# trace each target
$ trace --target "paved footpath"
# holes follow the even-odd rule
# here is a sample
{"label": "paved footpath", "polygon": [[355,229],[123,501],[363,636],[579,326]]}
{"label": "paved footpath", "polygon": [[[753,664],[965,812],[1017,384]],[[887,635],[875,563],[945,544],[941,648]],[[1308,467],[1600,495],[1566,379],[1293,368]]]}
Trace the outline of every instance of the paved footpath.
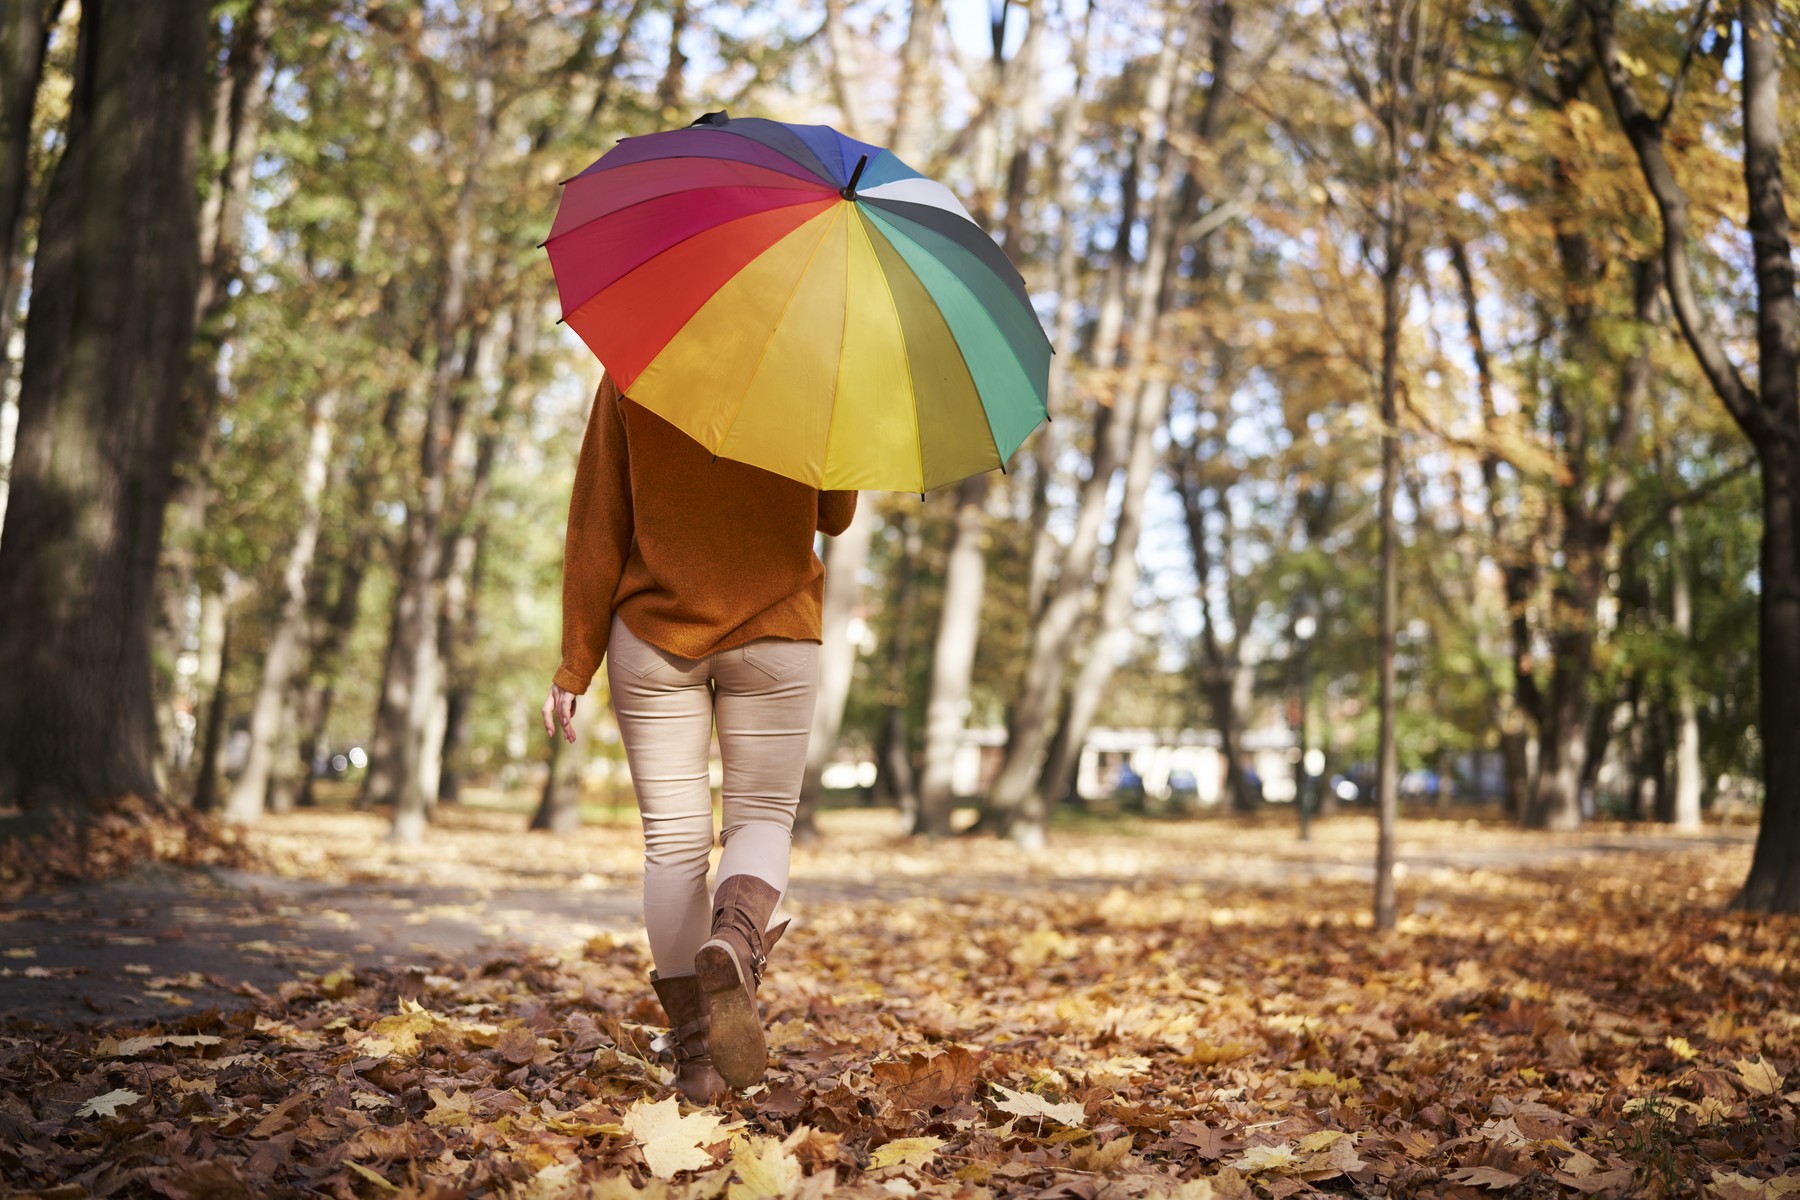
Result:
{"label": "paved footpath", "polygon": [[[145,1023],[217,1006],[238,1007],[307,971],[322,974],[346,965],[390,969],[427,965],[439,955],[498,957],[526,945],[561,950],[601,933],[635,934],[642,920],[638,888],[613,886],[493,890],[444,885],[331,884],[221,870],[193,871],[151,866],[120,879],[31,896],[0,911],[0,1024]],[[1098,874],[1034,881],[1012,874],[871,878],[814,874],[795,883],[796,903],[828,904],[1053,887],[1060,891],[1217,882],[1239,886],[1372,878],[1372,865],[1323,856],[1315,858],[1208,860],[1188,871],[1151,880]],[[1605,835],[1572,844],[1437,851],[1404,858],[1407,871],[1521,869],[1623,853],[1691,853],[1745,845],[1748,830],[1701,837],[1641,834]]]}

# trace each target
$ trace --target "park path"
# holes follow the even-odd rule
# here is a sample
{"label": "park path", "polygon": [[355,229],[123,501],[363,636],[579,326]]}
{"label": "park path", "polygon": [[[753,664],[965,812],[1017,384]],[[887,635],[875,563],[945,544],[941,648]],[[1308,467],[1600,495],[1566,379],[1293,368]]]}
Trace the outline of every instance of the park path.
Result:
{"label": "park path", "polygon": [[[641,907],[637,888],[590,878],[554,887],[470,887],[448,866],[438,880],[397,884],[369,881],[333,883],[214,869],[193,871],[151,865],[122,878],[27,897],[0,912],[0,1026],[98,1022],[140,1024],[207,1009],[241,1007],[307,971],[322,974],[338,968],[426,969],[441,956],[491,959],[533,948],[564,951],[598,935],[639,936]],[[789,908],[803,916],[807,907],[1048,889],[1089,892],[1166,886],[1277,887],[1315,882],[1371,880],[1372,865],[1298,845],[1279,857],[1211,855],[1149,877],[1099,870],[1026,877],[1015,870],[873,877],[865,870],[811,870],[796,880]],[[1523,870],[1589,860],[1599,868],[1610,854],[1701,854],[1748,845],[1751,830],[1725,830],[1698,837],[1653,833],[1610,833],[1544,844],[1435,846],[1400,858],[1412,878],[1436,871]]]}

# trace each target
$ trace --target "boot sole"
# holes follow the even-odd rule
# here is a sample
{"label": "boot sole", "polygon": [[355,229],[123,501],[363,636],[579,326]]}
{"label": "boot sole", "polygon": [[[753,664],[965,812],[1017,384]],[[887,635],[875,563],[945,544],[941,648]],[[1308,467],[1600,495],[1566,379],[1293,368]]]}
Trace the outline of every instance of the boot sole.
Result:
{"label": "boot sole", "polygon": [[716,941],[703,944],[695,959],[695,971],[707,1002],[709,1027],[708,1046],[715,1071],[732,1087],[741,1091],[761,1081],[767,1065],[767,1052],[760,1016],[736,956],[726,944]]}

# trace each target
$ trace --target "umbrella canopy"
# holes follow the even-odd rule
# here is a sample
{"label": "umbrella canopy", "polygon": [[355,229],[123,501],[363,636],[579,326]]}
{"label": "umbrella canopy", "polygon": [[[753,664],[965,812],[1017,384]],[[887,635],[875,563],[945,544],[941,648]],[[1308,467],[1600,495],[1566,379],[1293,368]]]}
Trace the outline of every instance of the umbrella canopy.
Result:
{"label": "umbrella canopy", "polygon": [[1018,273],[947,188],[923,177],[888,152],[830,129],[716,115],[691,127],[626,139],[566,185],[547,245],[567,323],[581,336],[630,398],[669,421],[714,452],[821,488],[925,491],[1003,465],[1045,414],[1050,349]]}

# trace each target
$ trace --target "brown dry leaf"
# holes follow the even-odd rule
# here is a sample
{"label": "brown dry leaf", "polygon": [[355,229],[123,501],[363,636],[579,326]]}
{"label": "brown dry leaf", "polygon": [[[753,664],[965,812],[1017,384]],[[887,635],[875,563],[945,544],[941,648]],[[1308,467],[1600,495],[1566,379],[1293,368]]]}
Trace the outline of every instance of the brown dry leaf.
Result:
{"label": "brown dry leaf", "polygon": [[1076,1169],[1103,1174],[1113,1170],[1126,1160],[1133,1148],[1134,1139],[1129,1133],[1095,1146],[1076,1146],[1071,1153],[1071,1163]]}
{"label": "brown dry leaf", "polygon": [[531,1062],[538,1054],[539,1040],[536,1034],[521,1025],[503,1029],[495,1041],[495,1048],[503,1059],[516,1066]]}
{"label": "brown dry leaf", "polygon": [[1447,1173],[1446,1178],[1456,1182],[1493,1189],[1507,1188],[1521,1181],[1524,1176],[1490,1166],[1483,1165],[1463,1168]]}

